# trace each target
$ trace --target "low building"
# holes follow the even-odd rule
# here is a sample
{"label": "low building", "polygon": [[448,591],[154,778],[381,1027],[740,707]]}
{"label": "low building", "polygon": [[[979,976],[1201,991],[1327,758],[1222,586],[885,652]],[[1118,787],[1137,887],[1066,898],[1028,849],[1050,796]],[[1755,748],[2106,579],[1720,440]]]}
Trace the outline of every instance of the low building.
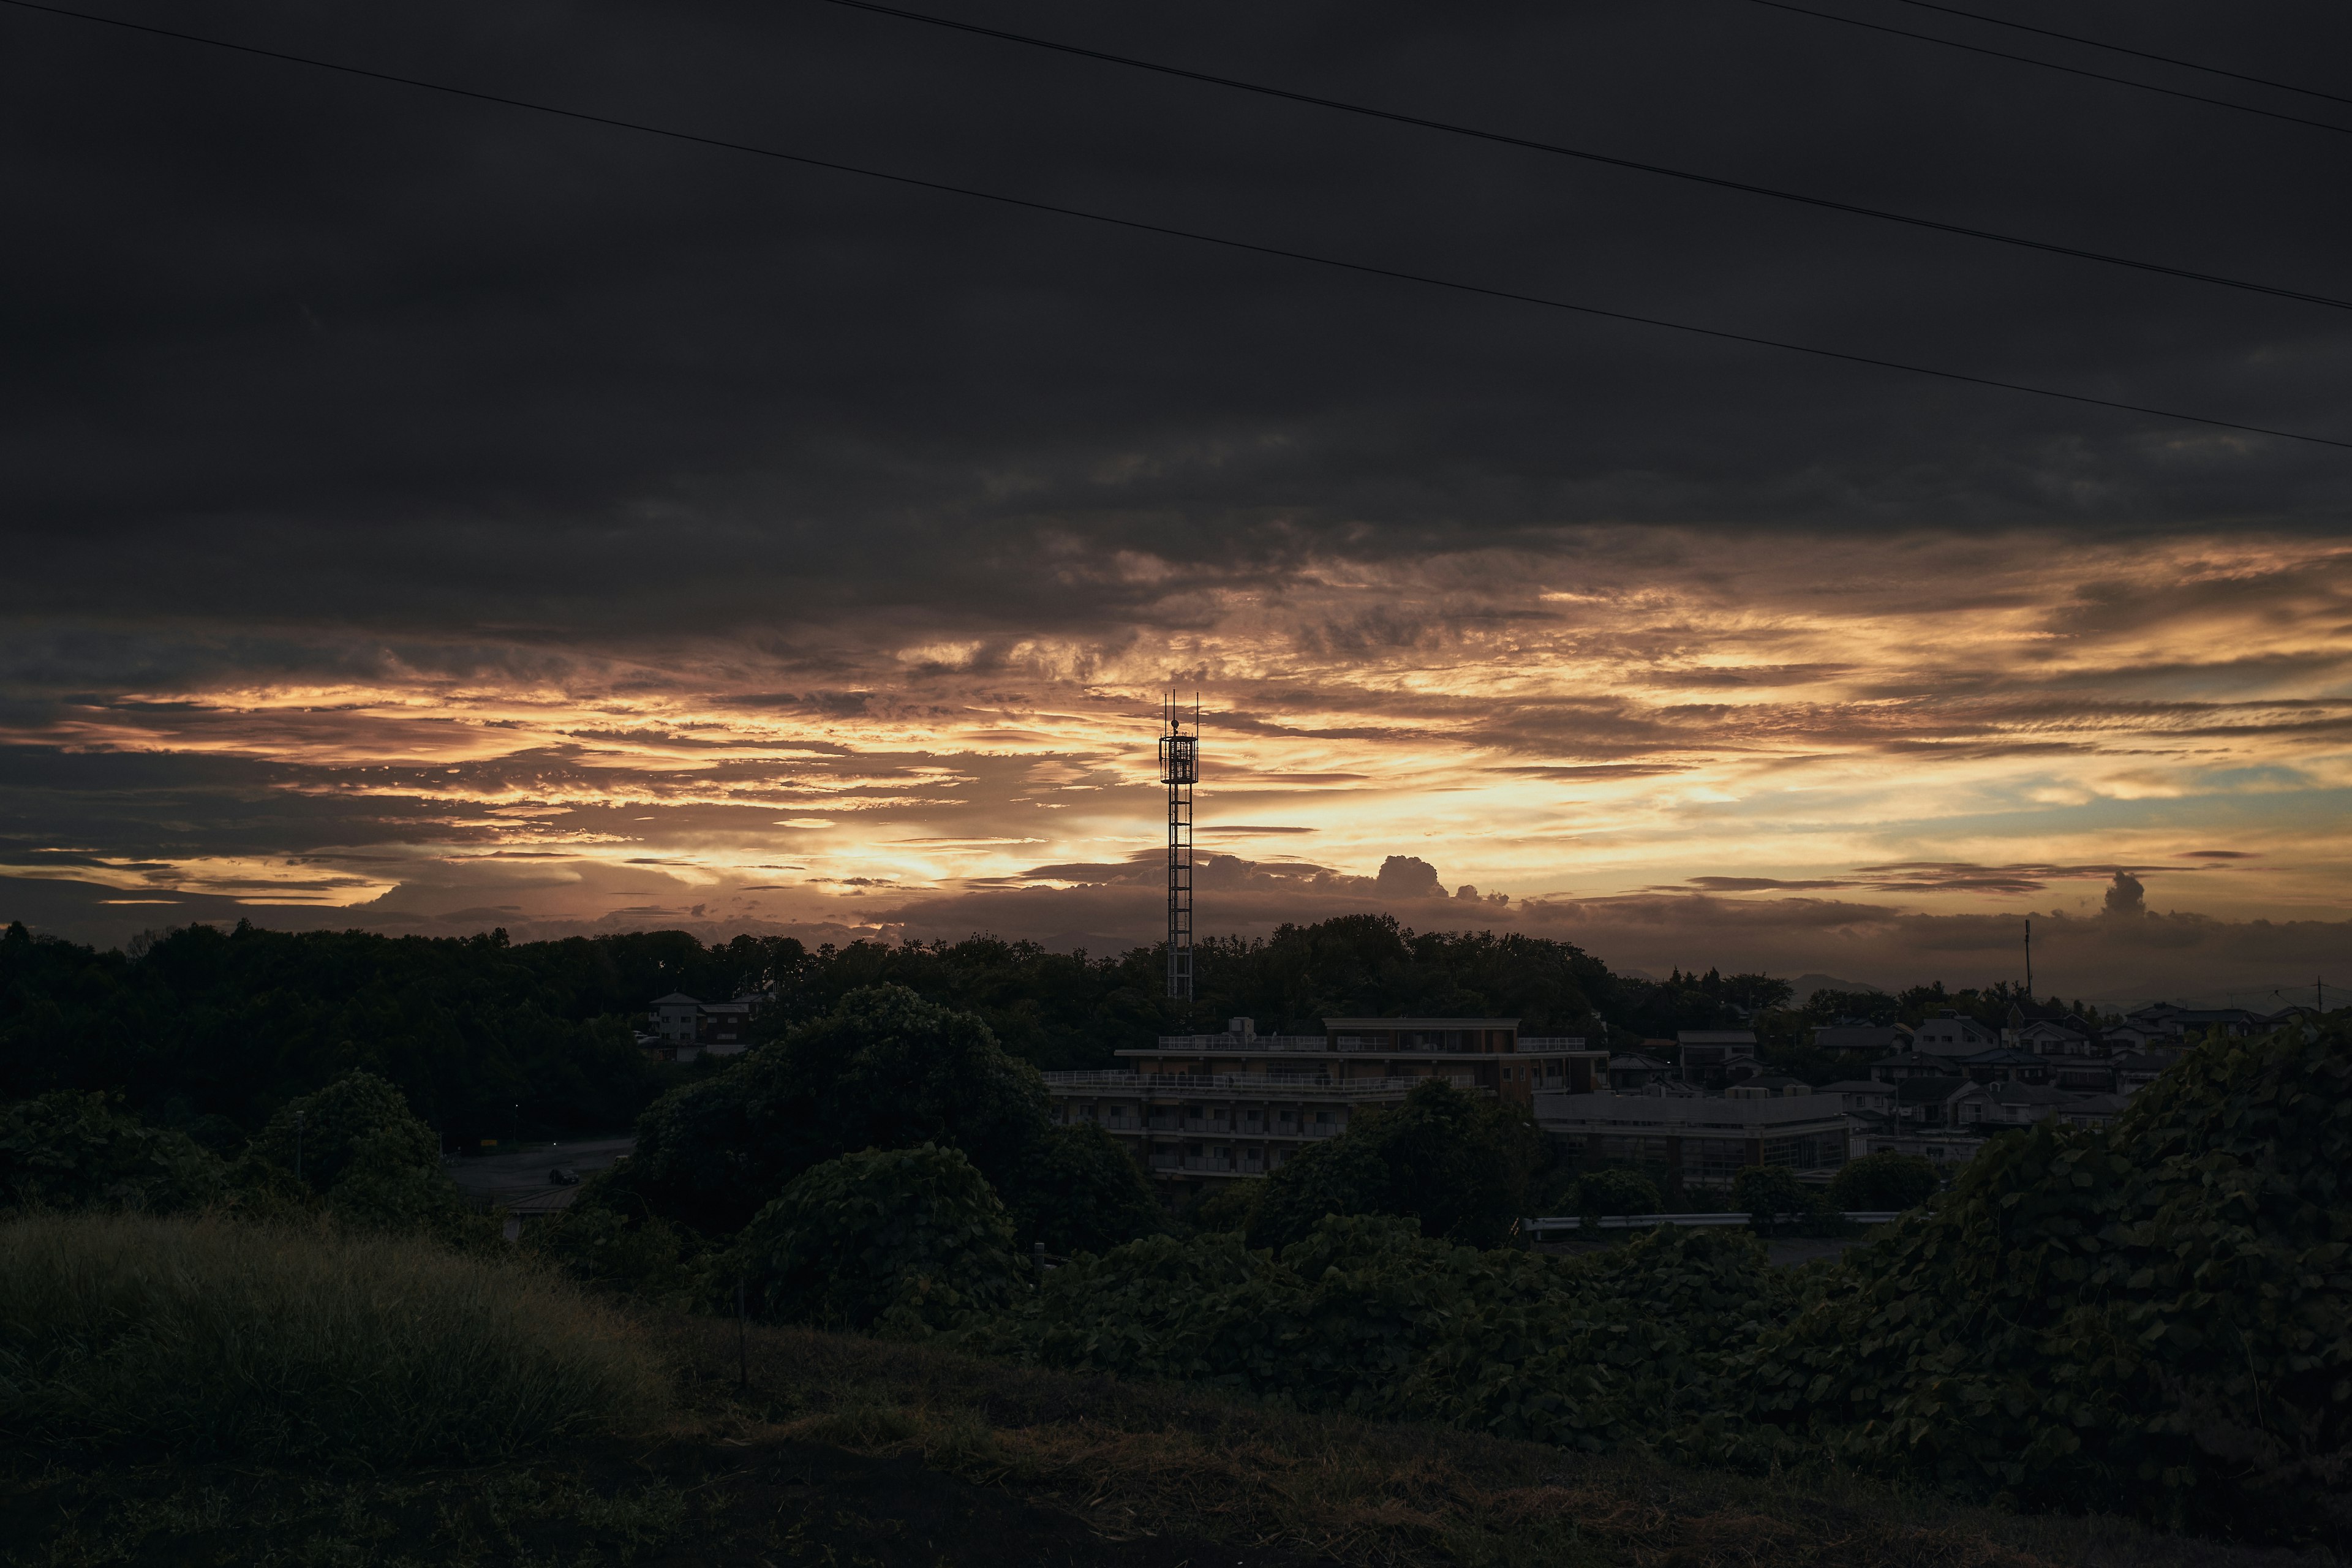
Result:
{"label": "low building", "polygon": [[1972,1125],[2021,1126],[2045,1120],[2083,1098],[2048,1086],[2010,1081],[1981,1081],[1971,1083],[1953,1095],[1946,1106],[1946,1124],[1965,1128]]}
{"label": "low building", "polygon": [[2051,1061],[2035,1051],[2008,1047],[1999,1047],[1957,1059],[1957,1065],[1964,1075],[1979,1083],[2002,1082],[2046,1084],[2053,1074]]}
{"label": "low building", "polygon": [[1966,1164],[1985,1143],[1983,1133],[1957,1129],[1897,1126],[1870,1131],[1855,1138],[1853,1152],[1857,1158],[1866,1153],[1896,1153],[1922,1157],[1948,1170]]}
{"label": "low building", "polygon": [[1688,1185],[1727,1185],[1741,1167],[1779,1164],[1823,1180],[1847,1161],[1851,1125],[1838,1102],[1820,1095],[1737,1097],[1593,1093],[1537,1096],[1538,1125],[1557,1142],[1567,1144],[1587,1166],[1628,1163],[1664,1169]]}
{"label": "low building", "polygon": [[1837,1096],[1843,1110],[1850,1115],[1862,1116],[1892,1117],[1895,1111],[1895,1091],[1893,1084],[1876,1079],[1847,1079],[1820,1087],[1816,1092],[1824,1096]]}
{"label": "low building", "polygon": [[1995,1033],[1968,1016],[1948,1009],[1924,1021],[1913,1030],[1913,1049],[1918,1053],[1954,1058],[1971,1056],[1998,1047],[2000,1043]]}
{"label": "low building", "polygon": [[2057,1120],[2066,1125],[2078,1128],[2099,1127],[2111,1123],[2127,1103],[2127,1096],[2116,1093],[2078,1095],[2056,1111]]}
{"label": "low building", "polygon": [[1901,1024],[1879,1025],[1838,1024],[1815,1026],[1812,1032],[1812,1045],[1818,1050],[1864,1063],[1910,1049],[1911,1031]]}
{"label": "low building", "polygon": [[2183,1053],[2177,1050],[2154,1050],[2123,1054],[2113,1063],[2116,1092],[2127,1096],[2151,1084],[2165,1071],[2180,1060]]}
{"label": "low building", "polygon": [[1869,1070],[1873,1079],[1885,1083],[1895,1084],[1910,1079],[1951,1076],[1953,1070],[1950,1059],[1918,1052],[1901,1052],[1870,1063]]}
{"label": "low building", "polygon": [[691,1061],[703,1055],[719,1056],[739,1054],[751,1047],[756,1006],[763,998],[744,995],[727,1002],[705,1002],[683,993],[672,993],[651,1003],[648,1009],[653,1041],[646,1046],[649,1054],[667,1060]]}
{"label": "low building", "polygon": [[1939,1128],[1952,1125],[1950,1111],[1954,1098],[1971,1084],[1965,1077],[1907,1077],[1895,1085],[1898,1121],[1907,1128]]}
{"label": "low building", "polygon": [[1234,1019],[1222,1034],[1164,1037],[1152,1047],[1118,1050],[1129,1066],[1110,1071],[1046,1073],[1044,1077],[1058,1120],[1094,1122],[1114,1134],[1172,1196],[1200,1183],[1219,1178],[1263,1176],[1308,1142],[1339,1134],[1362,1108],[1396,1104],[1421,1083],[1439,1078],[1466,1091],[1532,1103],[1538,1093],[1591,1092],[1606,1086],[1609,1052],[1585,1049],[1582,1038],[1522,1037],[1516,1018],[1328,1018],[1322,1035],[1260,1036],[1250,1019]]}
{"label": "low building", "polygon": [[1748,1076],[1757,1054],[1757,1038],[1753,1030],[1687,1030],[1678,1032],[1676,1042],[1681,1079],[1686,1082],[1718,1088],[1731,1078]]}
{"label": "low building", "polygon": [[1654,1083],[1663,1083],[1675,1075],[1675,1065],[1658,1058],[1639,1053],[1627,1053],[1610,1057],[1608,1067],[1609,1088],[1621,1092],[1643,1089]]}

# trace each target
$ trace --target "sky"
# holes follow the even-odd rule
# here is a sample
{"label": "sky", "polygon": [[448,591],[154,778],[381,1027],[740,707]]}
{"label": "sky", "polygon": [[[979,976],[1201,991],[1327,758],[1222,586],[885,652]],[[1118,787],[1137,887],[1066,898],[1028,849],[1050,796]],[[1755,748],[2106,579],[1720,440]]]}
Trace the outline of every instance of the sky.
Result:
{"label": "sky", "polygon": [[[2037,988],[2110,1001],[2301,999],[2352,976],[2352,106],[1888,0],[1385,6],[937,2],[935,16],[1529,140],[2321,298],[2317,302],[1967,237],[1238,91],[832,3],[320,6],[110,3],[104,14],[277,52],[902,176],[897,183],[0,4],[0,918],[102,945],[191,920],[523,937],[653,927],[950,940],[981,931],[1106,952],[1157,938],[1164,829],[1153,746],[1163,691],[1201,704],[1199,930],[1211,934],[1381,909],[1412,926],[1562,936],[1628,972],[1763,968],[1889,985],[2022,979],[2029,918]],[[2352,16],[2304,5],[1982,2],[1987,14],[2351,98]],[[2223,422],[2202,424],[1803,354],[1269,254],[1271,249]],[[1255,251],[902,183],[906,178],[1240,242]]]}

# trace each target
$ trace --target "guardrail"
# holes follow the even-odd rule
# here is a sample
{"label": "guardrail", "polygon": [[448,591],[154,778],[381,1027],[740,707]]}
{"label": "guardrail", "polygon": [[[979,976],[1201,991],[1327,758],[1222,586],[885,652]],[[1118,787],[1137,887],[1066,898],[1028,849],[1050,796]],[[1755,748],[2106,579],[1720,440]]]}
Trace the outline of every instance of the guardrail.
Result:
{"label": "guardrail", "polygon": [[[1652,1228],[1667,1226],[1685,1227],[1748,1226],[1754,1217],[1747,1212],[1735,1213],[1621,1215],[1592,1216],[1595,1229]],[[1545,1233],[1582,1229],[1583,1216],[1571,1215],[1522,1219],[1521,1230],[1532,1238],[1540,1238]],[[1899,1211],[1840,1211],[1840,1219],[1866,1226],[1890,1223],[1899,1217]],[[1773,1215],[1774,1223],[1795,1223],[1808,1216],[1796,1215]]]}

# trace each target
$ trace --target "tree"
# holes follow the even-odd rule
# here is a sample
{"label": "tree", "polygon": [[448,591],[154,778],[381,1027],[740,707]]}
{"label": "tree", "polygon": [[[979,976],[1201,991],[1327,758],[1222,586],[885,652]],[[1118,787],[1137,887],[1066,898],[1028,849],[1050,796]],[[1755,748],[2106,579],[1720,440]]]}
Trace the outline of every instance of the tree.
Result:
{"label": "tree", "polygon": [[466,1205],[440,1162],[438,1139],[412,1111],[400,1089],[376,1074],[353,1069],[319,1091],[289,1101],[252,1142],[254,1157],[298,1178],[302,1189],[323,1195],[331,1212],[342,1222],[393,1230],[435,1230],[453,1237],[465,1227]]}
{"label": "tree", "polygon": [[1734,1177],[1730,1199],[1735,1209],[1748,1212],[1756,1227],[1769,1233],[1776,1228],[1781,1216],[1795,1216],[1801,1223],[1810,1219],[1819,1209],[1818,1200],[1790,1168],[1784,1166],[1760,1165],[1742,1167]]}
{"label": "tree", "polygon": [[1038,1149],[1049,1128],[1046,1097],[1036,1069],[1006,1055],[980,1019],[926,1002],[903,987],[886,985],[852,992],[828,1015],[737,1059],[715,1077],[667,1093],[639,1120],[637,1150],[617,1182],[657,1213],[709,1234],[736,1231],[803,1170],[856,1150],[907,1148],[928,1142],[961,1149],[999,1189],[1021,1184],[1024,1162]]}
{"label": "tree", "polygon": [[1042,1243],[1053,1253],[1098,1252],[1167,1228],[1167,1217],[1138,1164],[1109,1133],[1089,1121],[1046,1127],[1005,1196],[1018,1235],[1024,1242]]}
{"label": "tree", "polygon": [[961,1152],[928,1143],[910,1149],[866,1151],[826,1161],[801,1173],[756,1215],[712,1272],[713,1285],[727,1299],[740,1280],[751,1312],[762,1318],[839,1328],[916,1330],[947,1328],[959,1313],[1003,1308],[1028,1283],[1009,1217],[987,1182]]}
{"label": "tree", "polygon": [[1605,1169],[1586,1173],[1578,1182],[1571,1196],[1577,1214],[1594,1215],[1654,1215],[1662,1212],[1663,1201],[1657,1186],[1638,1173],[1624,1169]]}
{"label": "tree", "polygon": [[0,1207],[80,1208],[92,1206],[167,1212],[198,1208],[222,1198],[229,1184],[222,1161],[184,1135],[150,1127],[108,1105],[103,1095],[58,1092],[12,1104],[0,1110]]}
{"label": "tree", "polygon": [[1324,1215],[1388,1215],[1417,1218],[1425,1236],[1481,1247],[1499,1246],[1520,1214],[1528,1177],[1542,1161],[1541,1142],[1527,1112],[1499,1102],[1474,1098],[1433,1079],[1416,1087],[1399,1107],[1360,1112],[1344,1134],[1300,1152],[1269,1176],[1248,1225],[1250,1246],[1280,1247],[1305,1237]]}
{"label": "tree", "polygon": [[1941,1182],[1932,1163],[1922,1157],[1887,1151],[1855,1158],[1840,1170],[1829,1187],[1830,1205],[1840,1211],[1881,1212],[1909,1210],[1925,1203],[1937,1191]]}

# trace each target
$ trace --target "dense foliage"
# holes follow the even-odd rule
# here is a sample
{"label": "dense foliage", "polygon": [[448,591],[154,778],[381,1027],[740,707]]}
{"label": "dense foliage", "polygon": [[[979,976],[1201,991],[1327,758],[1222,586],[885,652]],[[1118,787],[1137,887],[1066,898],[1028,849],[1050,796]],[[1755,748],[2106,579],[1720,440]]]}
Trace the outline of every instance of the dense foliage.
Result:
{"label": "dense foliage", "polygon": [[961,1314],[1003,1309],[1027,1282],[1028,1271],[1016,1254],[1012,1223],[992,1189],[963,1153],[926,1143],[913,1149],[871,1150],[830,1160],[803,1173],[754,1216],[711,1273],[722,1300],[733,1281],[745,1287],[749,1311],[762,1318],[856,1330],[882,1326],[902,1331],[946,1326]]}
{"label": "dense foliage", "polygon": [[1303,1148],[1265,1179],[1246,1220],[1250,1245],[1280,1248],[1304,1239],[1325,1215],[1382,1215],[1414,1218],[1426,1236],[1484,1247],[1500,1246],[1525,1211],[1528,1178],[1545,1159],[1543,1142],[1528,1112],[1507,1102],[1475,1098],[1438,1079],[1416,1086],[1401,1105],[1387,1110],[1358,1108],[1345,1135]]}
{"label": "dense foliage", "polygon": [[1828,1193],[1829,1206],[1835,1211],[1874,1213],[1899,1212],[1923,1205],[1940,1187],[1940,1176],[1934,1164],[1924,1157],[1884,1151],[1852,1159],[1832,1179]]}
{"label": "dense foliage", "polygon": [[163,1213],[198,1209],[222,1200],[230,1184],[224,1161],[183,1133],[152,1127],[108,1105],[102,1095],[60,1091],[0,1108],[0,1210],[102,1207]]}
{"label": "dense foliage", "polygon": [[1865,1468],[1927,1476],[1956,1490],[2051,1506],[2117,1508],[2210,1522],[2352,1529],[2342,1480],[2352,1459],[2352,1035],[2340,1021],[2324,1031],[2293,1026],[2254,1042],[2215,1038],[2135,1100],[2111,1131],[2038,1130],[1987,1147],[1947,1197],[1850,1259],[1817,1300],[1741,1364],[1736,1392],[1759,1435],[1727,1452],[1827,1452]]}

